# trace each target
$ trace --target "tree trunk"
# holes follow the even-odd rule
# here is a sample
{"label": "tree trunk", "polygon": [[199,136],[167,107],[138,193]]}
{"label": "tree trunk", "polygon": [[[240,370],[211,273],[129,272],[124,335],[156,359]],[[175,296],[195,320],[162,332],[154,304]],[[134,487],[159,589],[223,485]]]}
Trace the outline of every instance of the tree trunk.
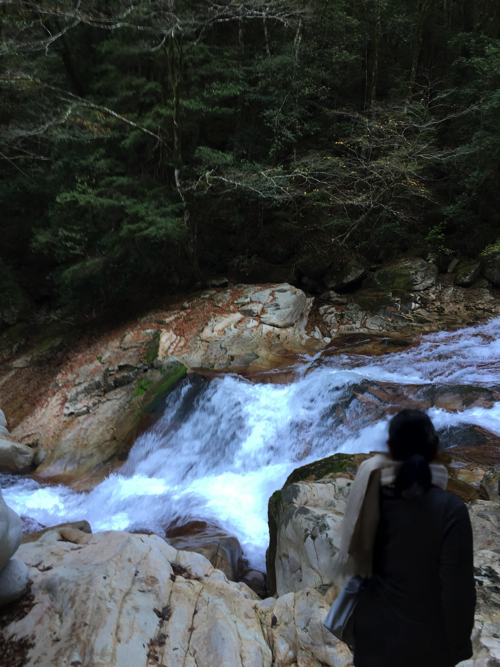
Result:
{"label": "tree trunk", "polygon": [[372,103],[376,98],[376,94],[378,74],[379,56],[381,33],[381,0],[375,0],[375,5],[376,13],[374,31],[374,45],[372,67],[371,74],[370,93],[368,97],[368,104],[370,107]]}
{"label": "tree trunk", "polygon": [[413,40],[411,66],[408,86],[407,101],[410,101],[415,83],[422,41],[423,28],[427,14],[433,0],[418,0],[418,7],[417,24],[416,26]]}
{"label": "tree trunk", "polygon": [[269,58],[271,55],[269,40],[269,37],[267,25],[266,15],[264,15],[263,20],[265,43],[266,53]]}
{"label": "tree trunk", "polygon": [[302,27],[303,25],[302,18],[300,18],[298,24],[296,33],[294,41],[294,57],[297,62],[298,62],[299,58],[300,44],[301,46],[302,38]]}
{"label": "tree trunk", "polygon": [[173,155],[175,184],[184,207],[183,218],[188,235],[187,250],[190,265],[197,280],[201,279],[197,250],[198,230],[195,216],[192,215],[188,194],[183,189],[181,178],[183,165],[182,150],[182,140],[180,106],[180,99],[183,64],[183,56],[182,37],[178,37],[172,34],[168,40],[167,56],[173,99]]}

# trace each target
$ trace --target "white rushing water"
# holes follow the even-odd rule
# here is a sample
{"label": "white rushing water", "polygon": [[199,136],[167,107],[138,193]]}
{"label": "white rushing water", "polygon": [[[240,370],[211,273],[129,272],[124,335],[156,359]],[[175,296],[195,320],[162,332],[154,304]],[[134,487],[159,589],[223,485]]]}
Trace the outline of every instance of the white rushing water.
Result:
{"label": "white rushing water", "polygon": [[[386,449],[388,416],[374,422],[361,402],[353,396],[353,386],[366,379],[399,384],[477,385],[487,387],[500,383],[500,323],[500,318],[449,334],[444,332],[423,337],[420,346],[379,357],[365,357],[355,354],[305,360],[297,380],[290,384],[254,384],[233,375],[207,382],[198,378],[185,381],[170,397],[164,414],[154,427],[137,440],[124,466],[88,493],[78,493],[61,486],[44,486],[25,478],[3,477],[5,499],[19,514],[30,517],[47,526],[66,521],[88,519],[94,531],[113,529],[148,529],[159,533],[172,522],[194,519],[213,521],[238,537],[251,564],[264,570],[264,556],[268,541],[267,502],[273,491],[281,487],[289,474],[296,467],[337,452],[364,452]],[[481,425],[500,436],[500,402],[488,409],[476,408],[454,413],[432,408],[429,413],[438,429],[468,422]]]}

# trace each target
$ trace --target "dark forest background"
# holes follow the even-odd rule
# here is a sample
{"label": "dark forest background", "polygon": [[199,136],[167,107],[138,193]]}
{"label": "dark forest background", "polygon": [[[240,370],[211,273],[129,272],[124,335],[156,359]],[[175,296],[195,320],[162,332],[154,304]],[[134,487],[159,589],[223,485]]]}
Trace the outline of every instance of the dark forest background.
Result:
{"label": "dark forest background", "polygon": [[494,0],[279,0],[238,2],[199,0],[64,0],[41,2],[4,0],[0,7],[0,293],[4,303],[34,302],[41,311],[89,315],[117,303],[183,290],[222,273],[241,281],[319,280],[329,267],[341,266],[354,257],[368,266],[381,266],[402,254],[476,257],[500,237],[500,2]]}

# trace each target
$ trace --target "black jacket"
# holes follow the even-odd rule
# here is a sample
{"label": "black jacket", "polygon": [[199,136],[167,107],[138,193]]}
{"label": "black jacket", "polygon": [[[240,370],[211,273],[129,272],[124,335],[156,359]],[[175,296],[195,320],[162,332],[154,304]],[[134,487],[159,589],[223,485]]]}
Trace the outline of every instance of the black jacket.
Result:
{"label": "black jacket", "polygon": [[376,538],[374,554],[374,573],[361,592],[356,612],[354,666],[360,667],[451,667],[472,656],[471,636],[476,598],[473,574],[473,550],[471,525],[467,509],[463,502],[454,494],[432,487],[429,491],[415,498],[403,498],[390,488],[382,488],[380,503],[381,517]]}

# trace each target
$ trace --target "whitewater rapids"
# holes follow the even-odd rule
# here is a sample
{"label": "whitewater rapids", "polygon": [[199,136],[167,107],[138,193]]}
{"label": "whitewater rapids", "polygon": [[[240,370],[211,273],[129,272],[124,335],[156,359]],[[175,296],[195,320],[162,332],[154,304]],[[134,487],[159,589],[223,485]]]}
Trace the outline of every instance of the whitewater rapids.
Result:
{"label": "whitewater rapids", "polygon": [[[76,492],[63,486],[43,486],[30,479],[0,475],[4,498],[20,515],[30,517],[44,525],[87,519],[94,531],[147,529],[164,536],[164,528],[173,522],[183,523],[190,520],[204,520],[215,523],[238,538],[251,565],[265,570],[264,558],[268,542],[267,505],[269,496],[281,486],[295,467],[337,452],[355,453],[386,450],[388,417],[366,425],[361,404],[353,400],[342,423],[334,417],[332,407],[348,395],[350,386],[363,380],[394,383],[399,385],[418,384],[493,386],[500,384],[500,318],[453,332],[443,332],[422,337],[419,346],[379,357],[368,357],[354,354],[304,359],[298,366],[298,379],[289,384],[255,384],[234,375],[207,381],[197,378],[185,380],[169,398],[165,412],[159,421],[136,441],[124,466],[89,492]],[[479,425],[500,436],[500,401],[489,408],[473,408],[458,413],[433,408],[427,412],[438,429],[464,423]]]}

